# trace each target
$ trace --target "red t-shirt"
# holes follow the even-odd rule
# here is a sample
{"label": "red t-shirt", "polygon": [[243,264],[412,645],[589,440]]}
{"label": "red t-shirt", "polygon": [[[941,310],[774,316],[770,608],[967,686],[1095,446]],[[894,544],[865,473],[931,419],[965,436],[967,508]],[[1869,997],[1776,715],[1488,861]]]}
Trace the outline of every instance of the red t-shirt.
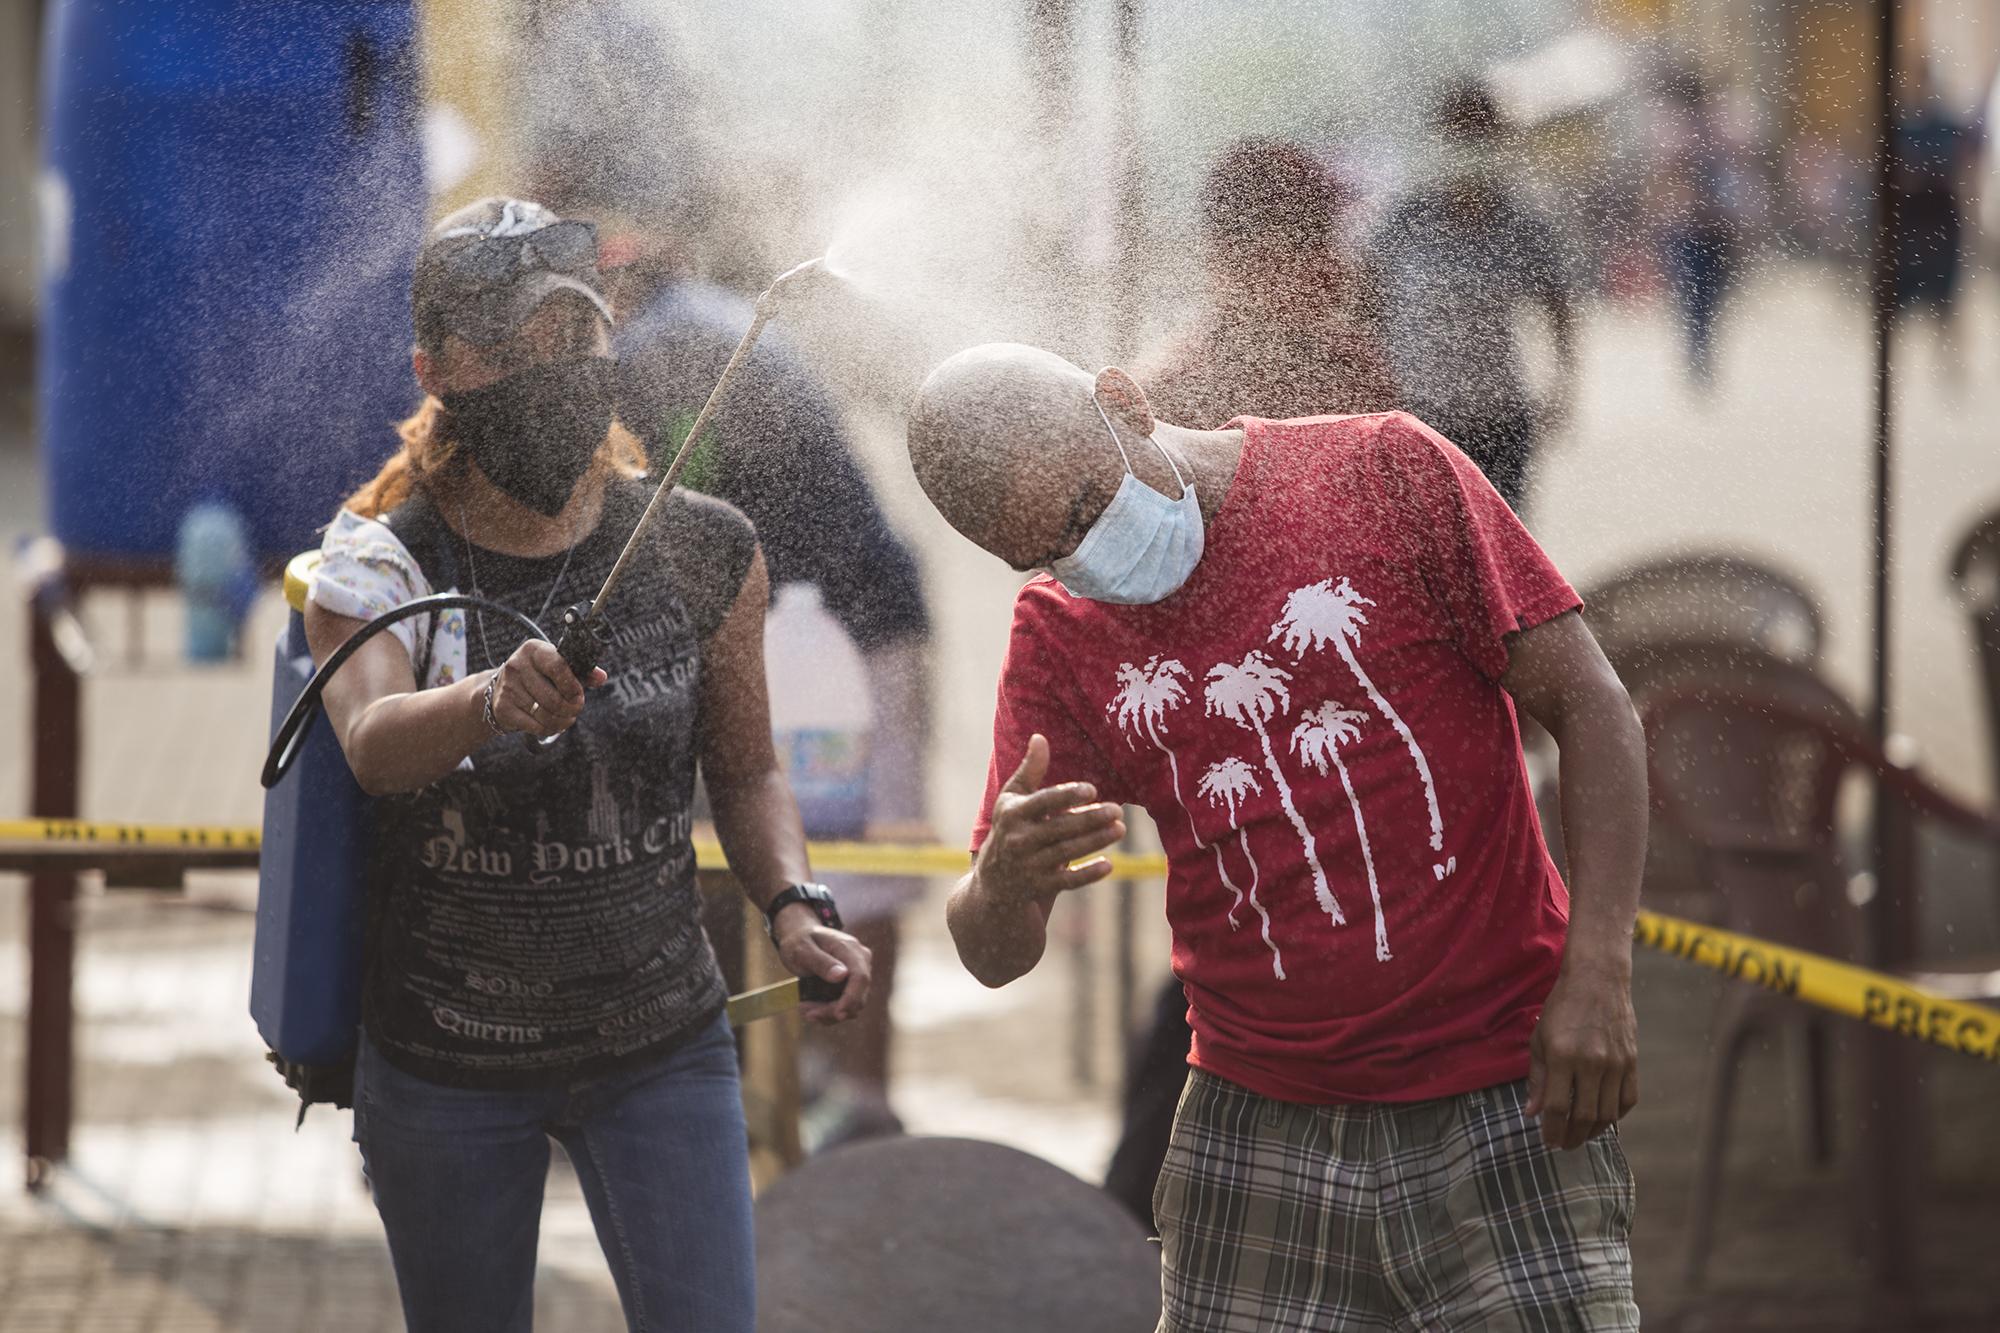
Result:
{"label": "red t-shirt", "polygon": [[1560,962],[1569,900],[1539,833],[1511,699],[1497,684],[1509,664],[1505,637],[1580,606],[1579,598],[1471,461],[1414,417],[1390,414],[1277,421],[1238,419],[1246,437],[1238,469],[1189,582],[1161,603],[1124,607],[1073,597],[1046,575],[1028,582],[1017,601],[995,719],[995,752],[974,848],[986,837],[993,798],[1037,731],[1052,747],[1048,782],[1091,781],[1105,800],[1143,806],[1156,821],[1171,866],[1166,894],[1174,971],[1188,991],[1194,1065],[1270,1097],[1299,1102],[1408,1101],[1456,1094],[1525,1076],[1529,1038]]}

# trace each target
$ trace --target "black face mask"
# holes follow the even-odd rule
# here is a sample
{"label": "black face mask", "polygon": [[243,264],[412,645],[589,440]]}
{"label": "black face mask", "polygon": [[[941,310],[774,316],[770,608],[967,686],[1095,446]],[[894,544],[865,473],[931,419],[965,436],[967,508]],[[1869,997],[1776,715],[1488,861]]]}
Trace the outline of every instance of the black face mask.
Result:
{"label": "black face mask", "polygon": [[551,517],[560,513],[589,469],[613,419],[615,361],[593,356],[535,366],[478,389],[439,395],[447,413],[450,434],[495,485],[522,504]]}

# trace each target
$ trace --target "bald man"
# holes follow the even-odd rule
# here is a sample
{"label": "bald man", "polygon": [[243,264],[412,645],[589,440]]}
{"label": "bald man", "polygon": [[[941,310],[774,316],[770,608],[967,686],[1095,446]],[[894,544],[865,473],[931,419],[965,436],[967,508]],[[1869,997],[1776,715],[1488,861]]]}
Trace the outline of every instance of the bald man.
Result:
{"label": "bald man", "polygon": [[[1240,418],[1212,431],[1156,422],[1140,387],[1115,368],[1095,376],[1036,348],[992,344],[950,358],[924,383],[909,426],[910,457],[925,492],[961,534],[1031,577],[1018,597],[996,711],[994,754],[970,872],[951,895],[947,921],[963,962],[987,986],[1002,986],[1037,965],[1055,898],[1103,879],[1129,803],[1152,815],[1171,864],[1165,904],[1194,1036],[1190,1073],[1157,1192],[1165,1330],[1638,1328],[1628,1259],[1633,1183],[1613,1126],[1638,1100],[1630,954],[1645,829],[1644,742],[1628,698],[1580,618],[1578,597],[1469,459],[1413,417],[1398,413],[1282,421]],[[1557,738],[1574,898],[1549,860],[1522,765],[1517,705]]]}

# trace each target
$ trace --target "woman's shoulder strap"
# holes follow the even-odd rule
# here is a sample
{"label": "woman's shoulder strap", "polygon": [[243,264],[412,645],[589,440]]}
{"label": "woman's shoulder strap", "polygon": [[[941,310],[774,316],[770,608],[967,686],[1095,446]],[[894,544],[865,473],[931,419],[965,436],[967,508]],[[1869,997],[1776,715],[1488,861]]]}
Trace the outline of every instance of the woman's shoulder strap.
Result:
{"label": "woman's shoulder strap", "polygon": [[422,488],[413,488],[408,497],[380,518],[424,571],[431,586],[440,589],[460,587],[459,564],[453,535],[434,502]]}

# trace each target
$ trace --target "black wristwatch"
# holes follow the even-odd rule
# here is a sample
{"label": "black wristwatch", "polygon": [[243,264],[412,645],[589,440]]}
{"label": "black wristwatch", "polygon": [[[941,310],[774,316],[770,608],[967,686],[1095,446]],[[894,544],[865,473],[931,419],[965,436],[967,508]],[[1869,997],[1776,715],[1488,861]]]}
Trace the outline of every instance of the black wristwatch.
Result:
{"label": "black wristwatch", "polygon": [[[778,914],[791,904],[802,902],[809,906],[822,925],[837,930],[842,928],[842,921],[831,892],[822,884],[795,884],[784,890],[766,905],[767,928],[775,945],[775,924]],[[799,979],[800,998],[807,1003],[829,1003],[839,1000],[845,988],[845,981],[833,983],[811,975],[801,975]]]}
{"label": "black wristwatch", "polygon": [[775,924],[780,911],[795,903],[806,903],[823,925],[833,929],[843,929],[843,923],[830,890],[822,884],[803,883],[790,886],[772,899],[765,907],[767,928],[775,941]]}

